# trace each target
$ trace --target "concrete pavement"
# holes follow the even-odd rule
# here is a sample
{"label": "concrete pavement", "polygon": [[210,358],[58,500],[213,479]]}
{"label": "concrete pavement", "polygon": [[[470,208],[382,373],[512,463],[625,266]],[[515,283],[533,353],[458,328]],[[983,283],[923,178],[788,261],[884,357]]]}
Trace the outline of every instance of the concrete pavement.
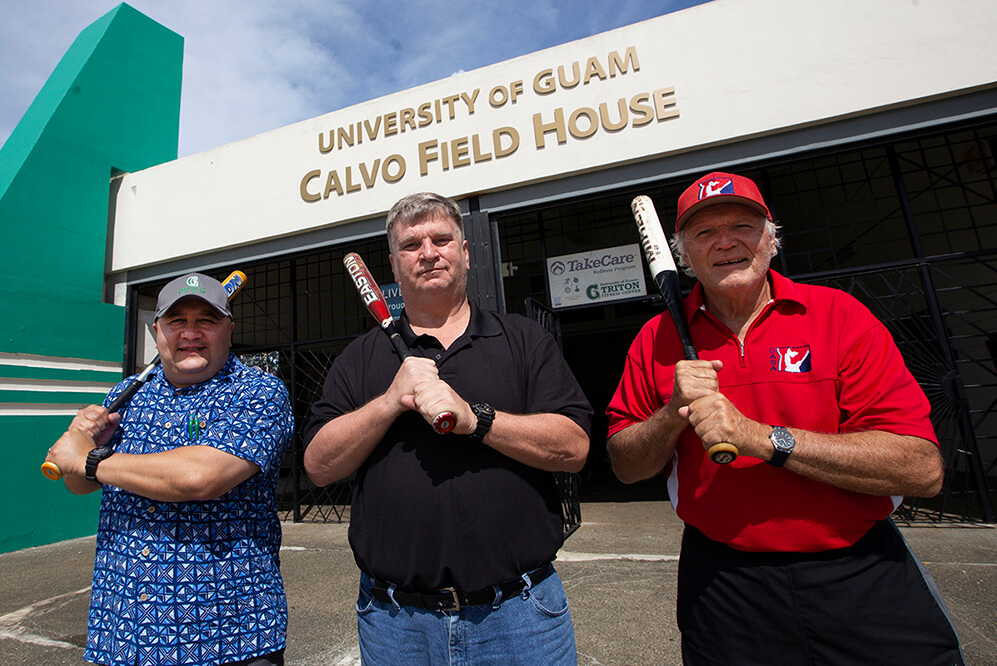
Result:
{"label": "concrete pavement", "polygon": [[[675,586],[681,527],[667,502],[583,503],[583,525],[567,540],[556,565],[566,587],[575,621],[579,665],[680,664],[680,640],[674,617]],[[0,555],[0,664],[24,666],[81,664],[82,658],[94,545],[92,537]],[[347,666],[359,663],[354,606],[358,574],[347,542],[347,524],[285,523],[282,567],[290,605],[287,659],[289,666]],[[970,665],[997,664],[997,527],[986,526],[919,525],[901,526],[903,533],[936,580],[954,618]]]}

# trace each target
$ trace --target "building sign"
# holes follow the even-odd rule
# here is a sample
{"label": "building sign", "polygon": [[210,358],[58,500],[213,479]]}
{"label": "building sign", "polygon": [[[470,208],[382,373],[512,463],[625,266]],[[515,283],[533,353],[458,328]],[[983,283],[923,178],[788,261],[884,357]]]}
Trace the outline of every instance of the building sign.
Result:
{"label": "building sign", "polygon": [[606,302],[643,297],[646,293],[639,245],[635,244],[549,258],[547,262],[548,279],[552,308],[558,308],[601,304]]}
{"label": "building sign", "polygon": [[[674,69],[657,47],[661,36],[645,26],[636,34],[617,31],[465,73],[124,176],[115,201],[115,221],[111,267],[113,272],[195,254],[375,217],[386,212],[401,196],[422,191],[440,192],[455,199],[627,161],[648,159],[686,141],[679,128],[681,95],[673,81]],[[177,229],[175,234],[152,233],[163,228]]]}
{"label": "building sign", "polygon": [[[457,199],[476,195],[483,210],[490,208],[489,197],[513,189],[776,134],[994,86],[997,54],[991,43],[997,3],[967,2],[974,12],[953,11],[946,2],[872,3],[863,0],[811,3],[761,1],[711,2],[446,78],[123,176],[115,193],[110,272],[114,273],[381,217],[401,196],[432,190]],[[758,37],[744,26],[779,26],[779,49],[757,48]],[[849,53],[848,66],[836,64],[827,53]],[[665,178],[669,175],[656,170],[641,177]]]}
{"label": "building sign", "polygon": [[382,286],[382,293],[392,318],[397,321],[399,318],[404,307],[404,303],[398,283],[391,283]]}

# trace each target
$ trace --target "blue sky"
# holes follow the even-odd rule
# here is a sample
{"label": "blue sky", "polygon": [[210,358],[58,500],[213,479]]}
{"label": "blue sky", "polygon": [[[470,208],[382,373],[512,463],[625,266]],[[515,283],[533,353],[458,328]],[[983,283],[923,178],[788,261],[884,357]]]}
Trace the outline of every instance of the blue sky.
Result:
{"label": "blue sky", "polygon": [[[188,155],[446,77],[703,3],[699,0],[578,0],[573,2],[548,0],[411,0],[406,2],[319,0],[132,0],[129,4],[185,38],[179,154]],[[0,0],[0,119],[0,143],[5,141],[79,31],[119,4],[109,0]]]}

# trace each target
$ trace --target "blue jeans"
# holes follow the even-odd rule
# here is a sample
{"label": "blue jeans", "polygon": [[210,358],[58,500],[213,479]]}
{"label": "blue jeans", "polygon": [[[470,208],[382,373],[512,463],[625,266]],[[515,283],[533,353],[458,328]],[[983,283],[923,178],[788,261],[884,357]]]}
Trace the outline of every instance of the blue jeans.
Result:
{"label": "blue jeans", "polygon": [[362,572],[357,606],[359,643],[363,666],[429,664],[456,666],[464,664],[505,666],[514,664],[577,666],[577,656],[573,627],[563,586],[556,573],[499,605],[482,605],[441,612],[379,602],[371,596],[371,578]]}

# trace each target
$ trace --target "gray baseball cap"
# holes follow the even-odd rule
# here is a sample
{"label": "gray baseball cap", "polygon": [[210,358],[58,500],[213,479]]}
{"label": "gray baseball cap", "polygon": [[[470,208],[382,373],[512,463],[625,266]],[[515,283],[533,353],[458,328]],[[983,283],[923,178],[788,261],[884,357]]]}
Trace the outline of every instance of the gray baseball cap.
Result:
{"label": "gray baseball cap", "polygon": [[189,273],[173,280],[163,287],[158,296],[156,315],[157,319],[161,317],[176,303],[182,299],[191,297],[203,300],[212,306],[223,315],[231,318],[232,314],[228,304],[228,295],[222,284],[211,277],[198,273]]}

